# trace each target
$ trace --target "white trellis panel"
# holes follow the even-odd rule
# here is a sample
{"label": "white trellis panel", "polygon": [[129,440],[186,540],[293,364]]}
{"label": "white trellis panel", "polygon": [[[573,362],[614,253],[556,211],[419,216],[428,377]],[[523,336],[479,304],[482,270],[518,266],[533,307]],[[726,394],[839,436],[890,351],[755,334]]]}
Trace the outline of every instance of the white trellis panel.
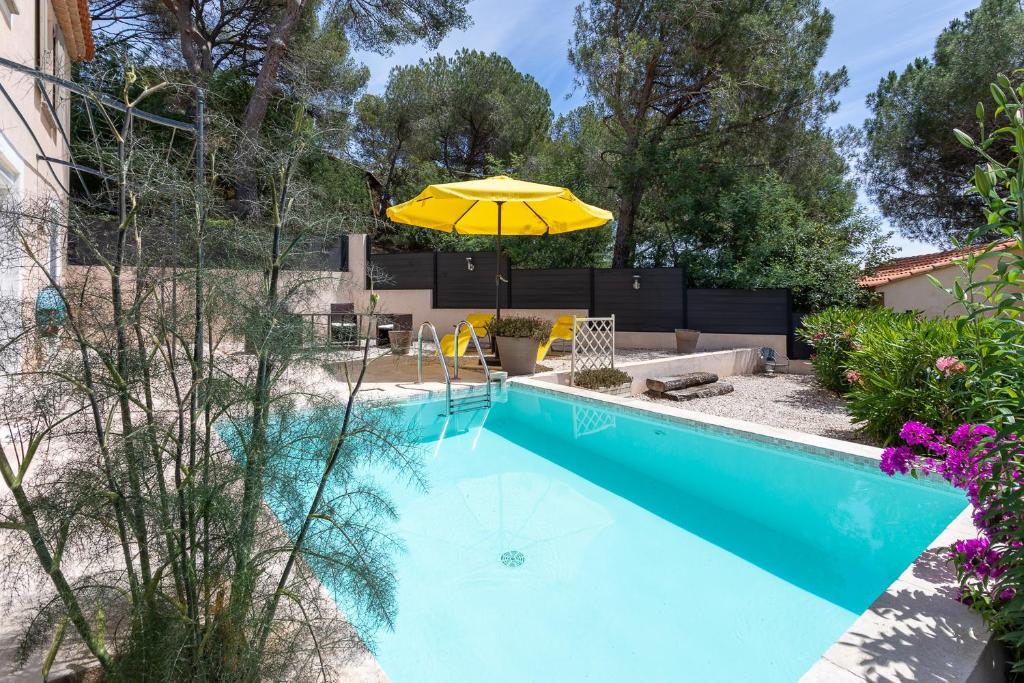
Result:
{"label": "white trellis panel", "polygon": [[615,314],[609,317],[592,317],[574,318],[574,333],[570,379],[570,384],[575,385],[575,373],[583,370],[609,367],[614,368],[615,356]]}

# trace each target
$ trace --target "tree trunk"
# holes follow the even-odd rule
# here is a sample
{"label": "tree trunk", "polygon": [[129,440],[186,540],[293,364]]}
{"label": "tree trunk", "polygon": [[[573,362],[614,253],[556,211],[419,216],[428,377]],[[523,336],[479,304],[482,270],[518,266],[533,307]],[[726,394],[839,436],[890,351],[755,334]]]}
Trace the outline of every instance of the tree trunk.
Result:
{"label": "tree trunk", "polygon": [[240,158],[241,166],[238,170],[238,181],[236,187],[237,214],[245,216],[253,214],[258,198],[256,175],[249,167],[253,149],[257,143],[259,135],[277,79],[280,64],[293,36],[305,5],[305,0],[288,0],[283,14],[268,36],[267,48],[244,114],[242,125],[243,147]]}
{"label": "tree trunk", "polygon": [[628,181],[620,198],[618,219],[614,244],[612,266],[616,268],[625,268],[633,266],[634,254],[634,242],[633,237],[636,215],[640,205],[644,191],[643,184],[637,179],[633,178]]}

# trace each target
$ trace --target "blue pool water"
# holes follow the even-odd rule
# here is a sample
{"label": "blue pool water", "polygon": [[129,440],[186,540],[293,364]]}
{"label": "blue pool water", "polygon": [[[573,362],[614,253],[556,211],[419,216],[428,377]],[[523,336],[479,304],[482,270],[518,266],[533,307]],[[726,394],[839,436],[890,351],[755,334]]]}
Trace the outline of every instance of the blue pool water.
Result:
{"label": "blue pool water", "polygon": [[396,530],[408,547],[398,559],[398,618],[394,632],[377,633],[377,659],[394,683],[576,681],[795,681],[965,505],[956,493],[760,443],[512,387],[492,410],[455,416],[445,425],[440,403],[408,404],[402,418],[417,429],[430,490],[425,491],[393,482],[388,486],[401,514]]}

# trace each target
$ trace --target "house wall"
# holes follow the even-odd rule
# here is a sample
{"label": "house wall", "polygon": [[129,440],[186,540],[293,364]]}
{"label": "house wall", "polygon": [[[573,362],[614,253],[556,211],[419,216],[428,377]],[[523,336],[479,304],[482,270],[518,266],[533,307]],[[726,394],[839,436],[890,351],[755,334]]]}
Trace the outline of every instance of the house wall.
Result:
{"label": "house wall", "polygon": [[[39,88],[30,77],[0,67],[0,82],[7,96],[0,94],[0,202],[36,209],[44,203],[52,204],[56,220],[47,223],[22,225],[22,229],[32,234],[33,250],[60,278],[66,254],[65,241],[59,218],[66,208],[69,173],[67,166],[49,164],[39,159],[40,155],[67,160],[69,152]],[[39,18],[34,0],[0,0],[0,56],[31,67],[37,66],[37,41],[41,51],[42,67],[48,72],[66,78],[70,73],[65,41],[52,6],[48,1],[39,3]],[[24,258],[12,257],[13,245],[2,244],[3,261],[0,265],[0,297],[31,302],[46,283],[45,271],[33,266]],[[57,119],[67,131],[70,108],[66,93],[49,86],[45,89],[52,101],[55,96]],[[10,236],[0,235],[6,241]]]}
{"label": "house wall", "polygon": [[[955,301],[952,295],[935,285],[928,276],[936,277],[944,288],[951,288],[958,279],[963,287],[966,283],[966,279],[960,266],[952,265],[928,273],[913,276],[884,285],[875,287],[874,290],[883,296],[883,305],[897,312],[912,311],[922,311],[926,317],[956,317],[964,314],[964,307]],[[1004,253],[992,254],[981,260],[978,270],[975,274],[975,280],[983,279],[989,276],[1000,260],[1008,256]]]}

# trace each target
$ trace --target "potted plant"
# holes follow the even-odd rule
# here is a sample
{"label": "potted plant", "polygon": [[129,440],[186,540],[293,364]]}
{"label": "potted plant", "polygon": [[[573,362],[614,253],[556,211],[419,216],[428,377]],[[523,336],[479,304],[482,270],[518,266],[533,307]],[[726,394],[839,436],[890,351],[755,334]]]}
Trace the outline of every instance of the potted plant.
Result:
{"label": "potted plant", "polygon": [[630,396],[632,380],[629,374],[614,368],[604,367],[583,370],[575,373],[573,380],[574,386],[617,396]]}
{"label": "potted plant", "polygon": [[519,317],[513,316],[499,319],[492,319],[487,327],[487,333],[495,338],[502,368],[510,375],[527,375],[535,372],[539,344],[547,340],[551,332],[553,322],[534,317]]}
{"label": "potted plant", "polygon": [[675,329],[676,347],[677,353],[684,354],[690,354],[695,352],[697,347],[701,331],[689,329],[681,328]]}

